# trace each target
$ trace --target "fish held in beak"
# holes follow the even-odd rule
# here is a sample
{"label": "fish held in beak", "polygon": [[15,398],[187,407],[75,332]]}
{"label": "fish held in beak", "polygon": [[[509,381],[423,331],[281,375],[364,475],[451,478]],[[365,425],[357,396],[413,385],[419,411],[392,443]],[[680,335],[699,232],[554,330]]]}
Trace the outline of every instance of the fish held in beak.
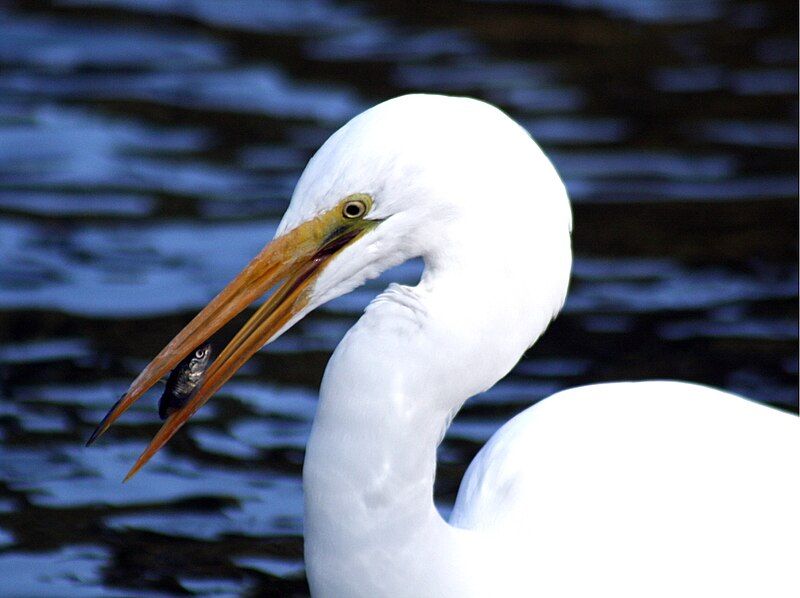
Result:
{"label": "fish held in beak", "polygon": [[206,342],[191,353],[175,367],[167,380],[164,392],[159,400],[158,407],[159,416],[163,421],[171,414],[176,412],[186,404],[194,391],[212,360],[213,354],[212,342]]}

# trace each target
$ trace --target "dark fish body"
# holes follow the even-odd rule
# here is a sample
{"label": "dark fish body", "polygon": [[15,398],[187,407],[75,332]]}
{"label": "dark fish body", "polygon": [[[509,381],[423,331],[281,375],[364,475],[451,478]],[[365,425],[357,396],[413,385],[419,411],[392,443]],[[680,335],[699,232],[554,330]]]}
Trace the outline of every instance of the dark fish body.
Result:
{"label": "dark fish body", "polygon": [[171,373],[166,382],[166,387],[159,401],[158,407],[159,415],[162,420],[183,407],[187,402],[212,360],[212,344],[207,342],[196,349],[179,363]]}

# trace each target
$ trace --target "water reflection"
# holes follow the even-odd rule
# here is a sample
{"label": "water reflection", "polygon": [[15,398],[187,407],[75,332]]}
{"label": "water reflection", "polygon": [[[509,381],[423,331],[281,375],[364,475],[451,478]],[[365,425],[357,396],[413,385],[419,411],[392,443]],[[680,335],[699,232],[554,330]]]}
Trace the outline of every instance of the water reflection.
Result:
{"label": "water reflection", "polygon": [[510,416],[561,388],[603,380],[671,377],[717,385],[790,410],[797,410],[796,6],[783,2],[559,0],[501,5],[491,2],[420,4],[412,14],[399,2],[237,0],[233,2],[138,0],[25,0],[0,8],[0,385],[0,588],[2,596],[303,595],[301,465],[324,361],[364,305],[390,281],[414,283],[422,264],[408,263],[320,310],[250,362],[155,461],[124,487],[119,481],[158,425],[155,388],[98,447],[82,448],[89,431],[150,356],[270,239],[305,160],[342,121],[378,100],[412,90],[476,95],[501,105],[533,133],[562,173],[574,202],[576,260],[571,293],[563,314],[504,382],[470,401],[440,449],[439,507],[447,513],[464,468],[481,444]]}

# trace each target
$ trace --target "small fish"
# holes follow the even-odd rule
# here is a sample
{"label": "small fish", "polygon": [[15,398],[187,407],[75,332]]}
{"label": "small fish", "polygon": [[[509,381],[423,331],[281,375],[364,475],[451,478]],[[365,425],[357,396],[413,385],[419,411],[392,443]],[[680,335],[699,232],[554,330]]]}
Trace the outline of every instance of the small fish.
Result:
{"label": "small fish", "polygon": [[179,363],[171,373],[166,382],[166,387],[158,403],[159,416],[163,420],[183,407],[187,402],[212,360],[212,342],[207,342],[196,349]]}

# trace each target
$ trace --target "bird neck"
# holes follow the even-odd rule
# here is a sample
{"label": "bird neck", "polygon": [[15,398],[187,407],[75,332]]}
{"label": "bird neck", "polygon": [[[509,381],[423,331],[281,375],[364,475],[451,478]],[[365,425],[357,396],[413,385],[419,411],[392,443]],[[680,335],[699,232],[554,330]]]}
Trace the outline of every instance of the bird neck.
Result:
{"label": "bird neck", "polygon": [[[419,583],[420,590],[437,586],[442,571],[452,571],[471,561],[463,558],[469,532],[451,527],[440,517],[433,500],[437,448],[452,417],[467,398],[491,385],[512,367],[522,349],[500,361],[486,355],[481,363],[475,362],[483,350],[470,339],[453,334],[453,323],[434,316],[438,301],[421,285],[413,289],[394,286],[375,301],[334,352],[324,377],[318,407],[307,449],[304,470],[306,563],[309,581],[316,595],[377,596],[394,586],[401,595],[415,595],[408,585]],[[494,347],[484,347],[491,357]],[[467,571],[461,579],[471,578]]]}
{"label": "bird neck", "polygon": [[455,408],[469,396],[466,390],[446,383],[438,368],[425,372],[435,358],[436,344],[426,332],[424,291],[394,285],[371,305],[356,326],[348,332],[332,357],[323,380],[318,408],[307,449],[304,469],[306,565],[310,584],[316,595],[381,596],[387,587],[408,588],[410,578],[432,584],[443,559],[451,558],[454,534],[462,532],[452,528],[439,516],[433,498],[437,448]]}

